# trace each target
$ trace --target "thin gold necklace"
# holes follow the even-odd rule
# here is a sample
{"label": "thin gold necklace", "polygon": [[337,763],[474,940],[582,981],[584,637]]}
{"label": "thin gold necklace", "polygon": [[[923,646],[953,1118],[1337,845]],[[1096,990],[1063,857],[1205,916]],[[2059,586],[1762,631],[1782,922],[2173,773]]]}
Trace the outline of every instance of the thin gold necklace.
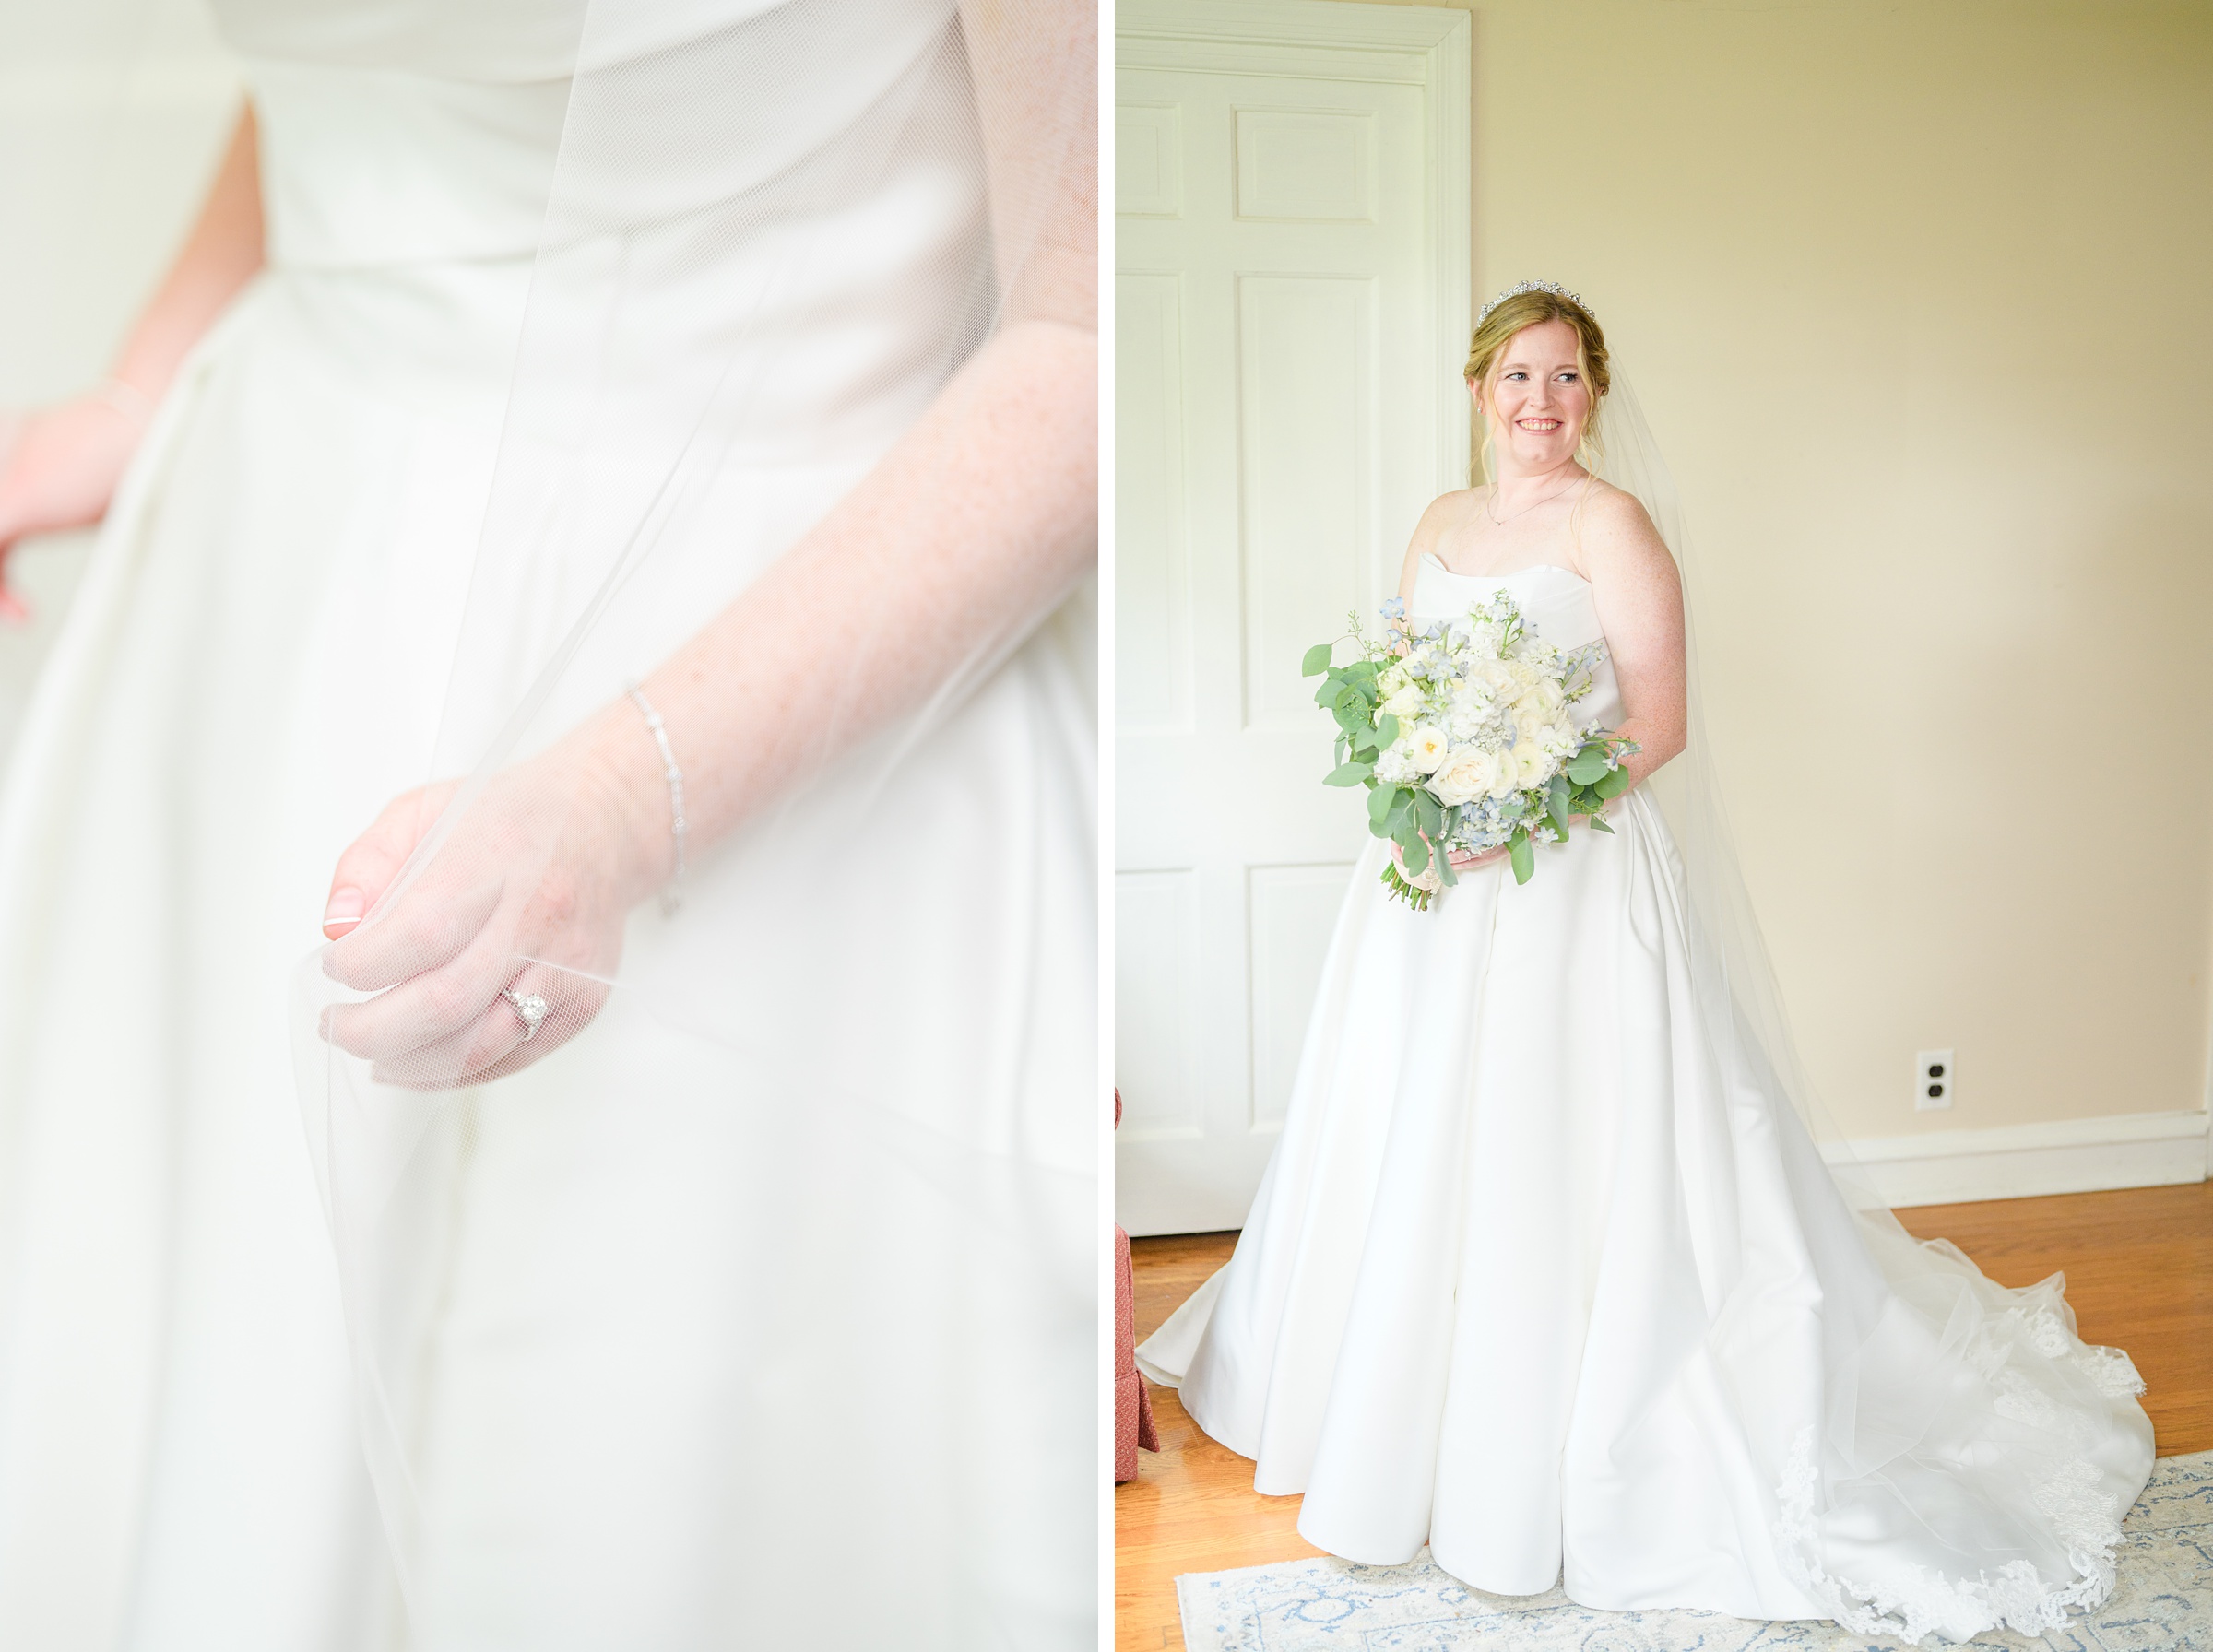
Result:
{"label": "thin gold necklace", "polygon": [[1498,484],[1493,484],[1493,492],[1485,497],[1485,513],[1496,525],[1503,525],[1526,514],[1546,502],[1562,496],[1575,486],[1577,481],[1587,479],[1588,473],[1582,473],[1570,480],[1568,486],[1542,498],[1504,518],[1498,516],[1494,508]]}

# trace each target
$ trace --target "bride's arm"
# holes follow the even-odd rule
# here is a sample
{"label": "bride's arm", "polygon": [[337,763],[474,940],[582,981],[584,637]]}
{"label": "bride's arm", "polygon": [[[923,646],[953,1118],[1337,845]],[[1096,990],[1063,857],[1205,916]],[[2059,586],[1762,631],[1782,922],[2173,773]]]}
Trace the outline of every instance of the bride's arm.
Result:
{"label": "bride's arm", "polygon": [[[1017,638],[1071,591],[1095,560],[1097,470],[1096,8],[1085,0],[963,0],[960,21],[981,125],[1001,308],[999,330],[886,458],[795,550],[643,684],[677,752],[697,754],[686,769],[686,823],[705,843],[725,833],[809,769],[835,755],[821,739],[826,726],[845,748],[917,702],[961,667]],[[648,890],[670,871],[669,797],[656,745],[641,737],[638,710],[626,701],[609,707],[582,734],[588,761],[632,807],[645,856],[633,875]],[[822,658],[856,663],[841,682],[825,684]]]}
{"label": "bride's arm", "polygon": [[[846,747],[926,698],[965,663],[1018,637],[1073,588],[1096,557],[1096,335],[1064,324],[1033,319],[1001,332],[962,371],[914,430],[817,528],[643,684],[684,770],[688,838],[710,844],[836,752],[822,744],[826,728]],[[669,800],[658,752],[633,702],[618,701],[579,733],[578,754],[630,817],[622,848],[638,898],[672,872]],[[822,661],[852,662],[850,669],[825,673]]]}
{"label": "bride's arm", "polygon": [[[265,260],[254,121],[250,110],[241,115],[195,225],[160,287],[141,314],[101,389],[30,414],[0,453],[0,568],[15,541],[30,535],[88,525],[103,516],[148,415],[193,347]],[[21,601],[0,584],[0,617],[22,618]]]}
{"label": "bride's arm", "polygon": [[1637,785],[1684,749],[1686,726],[1685,634],[1680,576],[1675,561],[1640,505],[1632,496],[1609,489],[1589,502],[1580,529],[1580,551],[1615,676],[1625,715],[1616,732],[1638,742],[1640,749],[1623,761]]}
{"label": "bride's arm", "polygon": [[[985,136],[1004,304],[1000,329],[868,477],[763,577],[644,682],[684,774],[688,844],[701,850],[902,710],[917,705],[963,667],[1019,637],[1078,583],[1095,560],[1096,449],[1095,237],[1093,10],[1076,3],[963,17]],[[635,704],[619,699],[478,803],[430,869],[376,922],[353,934],[451,795],[444,787],[400,797],[339,860],[325,917],[330,974],[379,998],[337,1012],[332,1035],[396,1081],[436,1085],[493,1078],[545,1053],[588,1021],[605,995],[574,972],[610,973],[625,915],[674,869],[670,798],[657,749]],[[525,1052],[518,1020],[497,997],[511,984],[553,1000],[553,1015]],[[528,890],[507,890],[498,868],[520,858],[549,868]],[[524,956],[567,968],[515,974]],[[1049,95],[1052,85],[1077,87],[1083,101]],[[1039,74],[1041,52],[1067,73]]]}

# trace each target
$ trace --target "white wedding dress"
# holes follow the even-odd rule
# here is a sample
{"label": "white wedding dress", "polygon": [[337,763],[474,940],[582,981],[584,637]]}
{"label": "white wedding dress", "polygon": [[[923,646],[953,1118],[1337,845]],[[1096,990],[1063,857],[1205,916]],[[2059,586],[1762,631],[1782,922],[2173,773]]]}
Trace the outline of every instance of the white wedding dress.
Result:
{"label": "white wedding dress", "polygon": [[[626,990],[570,1045],[439,1113],[425,1150],[447,1155],[451,1206],[423,1219],[435,1280],[408,1358],[406,1608],[362,1455],[333,1245],[304,1142],[287,1003],[341,849],[432,765],[466,625],[483,672],[527,684],[575,607],[560,546],[489,633],[467,598],[563,124],[581,1],[217,0],[258,112],[270,262],[180,372],[117,496],[0,790],[0,1646],[49,1652],[926,1646],[1090,1646],[1095,1620],[1094,704],[1086,615],[1071,604],[908,746],[826,777],[696,862],[682,910],[633,916],[623,965],[645,980],[710,980],[751,1042],[688,1032]],[[842,199],[633,270],[652,329],[625,342],[633,386],[728,348],[749,395],[704,502],[558,690],[556,720],[609,703],[764,569],[870,468],[944,383],[943,323],[986,266],[980,167],[910,142]],[[673,0],[651,12],[653,49],[760,18],[779,30],[775,98],[746,88],[759,145],[713,160],[766,175],[836,149],[858,105],[943,41],[951,5]],[[653,431],[650,395],[597,437],[613,469]],[[795,242],[821,265],[798,289],[769,277]],[[1002,1221],[993,1262],[955,1226]]]}
{"label": "white wedding dress", "polygon": [[[1355,873],[1327,958],[1285,1126],[1232,1258],[1138,1352],[1212,1437],[1254,1460],[1258,1492],[1304,1495],[1298,1530],[1318,1546],[1364,1564],[1400,1564],[1427,1543],[1437,1565],[1480,1589],[1521,1596],[1553,1587],[1599,1609],[1699,1608],[1757,1619],[1835,1618],[1862,1632],[1966,1637],[2002,1621],[2033,1633],[2110,1590],[2119,1521],[2149,1476],[2153,1440],[2125,1355],[2080,1344],[2055,1280],[2024,1292],[1995,1287],[1955,1250],[1855,1216],[1778,1086],[1734,1085],[1722,1075],[1764,1069],[1741,1048],[1722,1061],[1692,1000],[1684,877],[1662,812],[1640,787],[1611,808],[1612,831],[1539,848],[1534,879],[1517,887],[1502,860],[1474,870],[1422,914],[1391,902],[1377,881],[1388,845],[1372,844]],[[1545,641],[1569,649],[1603,638],[1588,585],[1567,569],[1539,565],[1494,579],[1458,575],[1425,558],[1410,607],[1416,620],[1450,620],[1505,587]],[[1610,726],[1622,715],[1611,667],[1603,664],[1582,714]]]}

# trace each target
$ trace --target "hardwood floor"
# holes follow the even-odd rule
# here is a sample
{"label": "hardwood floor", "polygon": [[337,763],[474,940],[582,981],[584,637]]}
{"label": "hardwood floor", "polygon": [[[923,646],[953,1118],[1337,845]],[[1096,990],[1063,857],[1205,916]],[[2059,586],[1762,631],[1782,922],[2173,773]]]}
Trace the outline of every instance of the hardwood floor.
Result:
{"label": "hardwood floor", "polygon": [[[2213,1182],[2178,1186],[1915,1209],[1899,1212],[1910,1232],[1951,1239],[1998,1282],[2019,1288],[2061,1269],[2085,1339],[2127,1349],[2149,1386],[2144,1399],[2162,1456],[2213,1449]],[[1258,1496],[1250,1488],[1251,1465],[1200,1434],[1169,1390],[1152,1390],[1162,1443],[1160,1454],[1141,1454],[1140,1478],[1116,1489],[1117,1652],[1147,1652],[1182,1646],[1174,1586],[1178,1574],[1257,1564],[1320,1553],[1296,1535],[1299,1498]],[[1235,1233],[1134,1241],[1137,1331],[1141,1340],[1228,1257]]]}

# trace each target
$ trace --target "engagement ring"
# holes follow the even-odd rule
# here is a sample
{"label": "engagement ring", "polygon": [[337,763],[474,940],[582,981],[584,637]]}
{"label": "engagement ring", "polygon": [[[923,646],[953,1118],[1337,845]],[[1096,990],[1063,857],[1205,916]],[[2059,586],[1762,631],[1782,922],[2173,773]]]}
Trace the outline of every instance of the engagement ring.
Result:
{"label": "engagement ring", "polygon": [[523,1042],[528,1042],[539,1028],[549,1012],[549,1004],[538,994],[517,995],[513,989],[503,989],[499,996],[508,1002],[524,1024]]}

